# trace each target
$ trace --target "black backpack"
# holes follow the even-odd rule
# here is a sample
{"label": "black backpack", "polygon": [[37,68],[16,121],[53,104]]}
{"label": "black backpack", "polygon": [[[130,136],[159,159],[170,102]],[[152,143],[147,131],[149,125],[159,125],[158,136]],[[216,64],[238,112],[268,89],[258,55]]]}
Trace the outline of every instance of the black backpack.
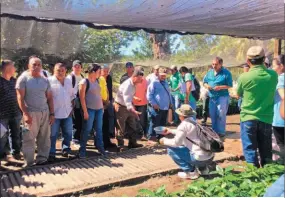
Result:
{"label": "black backpack", "polygon": [[191,93],[197,102],[200,98],[200,87],[201,89],[199,81],[194,77],[194,78],[193,82],[194,80],[195,90],[191,92]]}
{"label": "black backpack", "polygon": [[224,147],[223,142],[218,135],[212,128],[205,126],[203,126],[193,121],[189,121],[196,126],[197,134],[200,141],[200,143],[199,144],[187,137],[186,138],[192,143],[200,147],[202,150],[215,153],[222,152],[224,151]]}
{"label": "black backpack", "polygon": [[[71,74],[72,80],[72,85],[74,89],[76,82],[76,78],[74,74],[73,73]],[[85,77],[81,74],[80,74],[83,79]]]}

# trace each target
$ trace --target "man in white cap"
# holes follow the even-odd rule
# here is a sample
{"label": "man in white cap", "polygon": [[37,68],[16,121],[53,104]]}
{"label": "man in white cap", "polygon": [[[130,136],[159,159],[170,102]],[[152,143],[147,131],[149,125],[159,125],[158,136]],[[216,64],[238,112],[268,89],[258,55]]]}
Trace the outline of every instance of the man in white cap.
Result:
{"label": "man in white cap", "polygon": [[[255,164],[255,166],[264,165],[272,160],[272,126],[273,116],[274,96],[278,79],[277,73],[275,71],[267,69],[264,64],[265,54],[263,48],[259,46],[252,46],[247,53],[247,62],[251,69],[247,72],[240,75],[238,82],[237,95],[243,98],[240,115],[241,123],[241,137],[244,155],[247,163]],[[260,161],[259,163],[257,151],[258,149],[260,156]]]}
{"label": "man in white cap", "polygon": [[[199,172],[194,168],[199,168],[199,170],[205,173],[207,169],[207,165],[211,163],[214,157],[213,153],[202,149],[198,146],[201,141],[198,135],[193,117],[196,116],[196,112],[193,110],[189,104],[183,104],[180,108],[176,110],[176,114],[177,113],[181,122],[181,123],[176,130],[171,130],[167,129],[163,135],[174,134],[174,138],[167,138],[165,137],[160,139],[160,144],[168,146],[168,153],[174,161],[183,171],[178,173],[178,177],[185,179],[197,179],[199,176]],[[196,144],[192,143],[189,139],[196,142]]]}

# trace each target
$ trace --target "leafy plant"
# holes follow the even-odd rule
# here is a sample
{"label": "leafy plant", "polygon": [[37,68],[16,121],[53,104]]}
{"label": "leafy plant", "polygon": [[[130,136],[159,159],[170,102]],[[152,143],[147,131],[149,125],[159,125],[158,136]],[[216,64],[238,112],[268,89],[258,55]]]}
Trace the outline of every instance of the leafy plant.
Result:
{"label": "leafy plant", "polygon": [[[230,166],[224,169],[218,166],[216,167],[216,171],[212,172],[211,171],[211,175],[219,175],[212,179],[208,179],[200,178],[188,185],[186,189],[182,191],[173,193],[169,193],[165,191],[165,186],[163,186],[158,189],[154,191],[149,190],[145,189],[140,190],[138,196],[157,197],[170,197],[174,196],[187,197],[213,197],[211,196],[220,197],[255,197],[262,196],[265,192],[266,189],[284,173],[284,165],[273,163],[275,164],[269,164],[262,168],[257,168],[251,164],[247,164],[244,166]],[[242,170],[237,172],[235,169]]]}

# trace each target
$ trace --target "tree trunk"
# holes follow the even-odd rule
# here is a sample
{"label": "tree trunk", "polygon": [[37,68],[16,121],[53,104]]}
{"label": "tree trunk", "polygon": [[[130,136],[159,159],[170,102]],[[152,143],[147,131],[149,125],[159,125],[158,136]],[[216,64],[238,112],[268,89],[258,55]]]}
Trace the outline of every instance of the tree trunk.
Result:
{"label": "tree trunk", "polygon": [[152,46],[153,50],[154,59],[166,59],[171,53],[170,46],[169,35],[166,33],[162,33],[164,34],[150,34],[150,41],[152,42]]}

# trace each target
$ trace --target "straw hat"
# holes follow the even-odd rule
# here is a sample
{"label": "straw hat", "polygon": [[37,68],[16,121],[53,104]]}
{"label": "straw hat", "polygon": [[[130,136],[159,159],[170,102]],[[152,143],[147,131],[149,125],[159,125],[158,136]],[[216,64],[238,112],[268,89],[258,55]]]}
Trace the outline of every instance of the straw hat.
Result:
{"label": "straw hat", "polygon": [[181,105],[181,107],[175,110],[176,113],[181,116],[186,117],[195,116],[196,114],[196,112],[192,109],[190,105],[186,104],[182,104],[184,105]]}

